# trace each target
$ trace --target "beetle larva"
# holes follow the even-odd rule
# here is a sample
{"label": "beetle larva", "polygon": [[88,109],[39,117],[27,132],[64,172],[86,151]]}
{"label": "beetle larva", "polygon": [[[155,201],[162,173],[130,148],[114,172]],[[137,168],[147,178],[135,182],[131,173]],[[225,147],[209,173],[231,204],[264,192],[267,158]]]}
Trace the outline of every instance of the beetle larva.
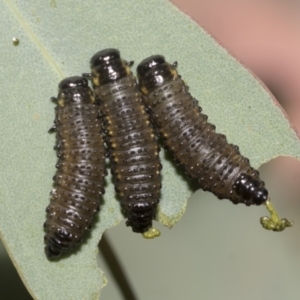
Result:
{"label": "beetle larva", "polygon": [[[160,55],[154,55],[142,61],[137,67],[140,89],[143,94],[143,101],[160,136],[164,145],[173,155],[176,161],[183,165],[189,177],[197,179],[202,189],[212,192],[220,199],[228,198],[234,203],[243,203],[247,205],[258,205],[267,203],[269,208],[268,192],[265,187],[264,182],[260,180],[258,171],[251,167],[248,159],[241,155],[237,146],[228,143],[225,136],[215,132],[215,126],[207,122],[207,116],[201,113],[201,109],[198,105],[197,100],[190,95],[187,87],[176,71],[177,63],[170,64]],[[287,226],[292,226],[285,218],[276,224],[276,217],[272,210],[272,220],[266,219],[262,220],[263,226],[276,231],[282,230]]]}
{"label": "beetle larva", "polygon": [[46,245],[45,251],[48,258],[54,258],[58,257],[62,254],[69,251],[80,242],[84,234],[91,226],[95,214],[99,211],[100,197],[104,192],[104,177],[107,173],[105,169],[105,150],[104,143],[101,132],[101,124],[99,118],[98,108],[92,90],[88,87],[88,83],[86,79],[82,77],[71,77],[60,81],[58,97],[52,99],[57,105],[55,109],[55,118],[54,125],[50,130],[50,132],[56,131],[56,137],[57,141],[54,149],[56,149],[58,158],[56,175],[53,178],[55,187],[51,193],[51,202],[46,210],[47,214],[47,219],[44,225],[46,234],[44,238]]}
{"label": "beetle larva", "polygon": [[144,238],[152,238],[160,234],[158,230],[152,227],[152,221],[155,217],[159,200],[161,185],[161,179],[160,175],[161,165],[159,159],[159,148],[147,114],[141,100],[141,94],[137,86],[136,79],[131,72],[129,67],[133,64],[121,59],[119,51],[115,49],[105,49],[95,54],[90,61],[92,73],[83,75],[89,77],[90,75],[100,109],[101,113],[104,117],[104,123],[106,138],[111,164],[111,170],[116,191],[120,199],[121,208],[127,220],[126,225],[131,226],[133,231],[139,233],[143,233]]}

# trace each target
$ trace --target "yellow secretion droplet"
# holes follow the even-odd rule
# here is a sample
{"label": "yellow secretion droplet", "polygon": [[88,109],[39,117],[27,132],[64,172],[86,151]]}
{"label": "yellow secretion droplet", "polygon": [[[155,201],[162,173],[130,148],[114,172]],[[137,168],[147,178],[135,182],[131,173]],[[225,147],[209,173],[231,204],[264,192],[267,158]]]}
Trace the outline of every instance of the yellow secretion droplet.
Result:
{"label": "yellow secretion droplet", "polygon": [[149,230],[143,233],[143,237],[147,239],[152,239],[156,237],[160,236],[160,231],[158,229],[154,228],[150,228]]}
{"label": "yellow secretion droplet", "polygon": [[265,203],[266,207],[270,213],[270,217],[262,217],[260,220],[261,225],[266,229],[269,230],[278,231],[276,232],[283,231],[286,227],[290,227],[293,225],[293,221],[289,221],[286,219],[285,218],[281,219],[280,218],[273,205],[271,203],[269,198]]}

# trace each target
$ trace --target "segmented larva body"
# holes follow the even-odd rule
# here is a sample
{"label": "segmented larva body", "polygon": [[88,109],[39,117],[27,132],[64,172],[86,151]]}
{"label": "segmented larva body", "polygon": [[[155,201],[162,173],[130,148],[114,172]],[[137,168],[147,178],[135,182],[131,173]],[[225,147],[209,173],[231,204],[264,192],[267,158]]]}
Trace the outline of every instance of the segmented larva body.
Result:
{"label": "segmented larva body", "polygon": [[[96,96],[100,106],[100,111],[104,118],[104,123],[106,138],[111,164],[111,170],[116,191],[120,199],[121,208],[127,220],[126,225],[131,226],[133,231],[139,233],[144,233],[144,238],[152,230],[156,230],[152,228],[152,221],[155,217],[160,194],[161,184],[161,178],[160,174],[161,166],[159,159],[159,148],[147,114],[142,103],[141,94],[137,86],[136,79],[132,74],[130,70],[131,63],[127,63],[125,60],[121,59],[119,51],[115,49],[107,49],[96,53],[91,59],[91,77]],[[160,234],[157,230],[156,233],[148,235],[148,238],[152,238]]]}
{"label": "segmented larva body", "polygon": [[47,214],[47,219],[44,225],[46,234],[44,238],[46,245],[45,251],[48,258],[54,258],[58,257],[62,254],[69,251],[80,242],[84,234],[91,226],[95,214],[99,211],[100,197],[104,192],[104,177],[107,173],[105,169],[105,152],[104,141],[102,137],[98,108],[92,91],[88,86],[87,80],[82,77],[70,77],[61,81],[59,85],[59,93],[57,98],[51,98],[57,105],[55,109],[55,115],[54,127],[49,131],[56,131],[56,136],[57,142],[55,147],[58,158],[56,175],[53,178],[55,186],[51,193],[51,202],[46,210]]}
{"label": "segmented larva body", "polygon": [[258,171],[251,167],[248,159],[241,155],[237,146],[228,143],[225,136],[215,132],[215,126],[207,122],[207,116],[201,113],[201,109],[198,105],[197,100],[190,95],[187,87],[176,71],[176,63],[172,64],[167,63],[163,56],[156,55],[143,60],[137,68],[140,88],[144,96],[144,102],[151,116],[151,120],[161,136],[164,146],[172,152],[176,160],[185,167],[186,173],[191,177],[197,179],[202,189],[212,192],[220,199],[226,198],[231,200],[235,204],[239,203],[260,205],[268,199],[268,192],[264,186],[264,182],[260,180]]}

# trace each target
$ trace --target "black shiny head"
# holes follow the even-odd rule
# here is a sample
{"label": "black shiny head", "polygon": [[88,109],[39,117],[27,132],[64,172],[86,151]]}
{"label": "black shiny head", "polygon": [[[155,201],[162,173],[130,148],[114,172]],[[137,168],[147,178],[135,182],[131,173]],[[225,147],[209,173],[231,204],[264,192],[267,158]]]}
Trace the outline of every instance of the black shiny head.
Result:
{"label": "black shiny head", "polygon": [[79,103],[77,104],[88,103],[94,103],[95,99],[92,90],[89,88],[87,79],[83,77],[77,76],[73,76],[75,77],[70,77],[66,78],[60,82],[58,87],[59,89],[58,97],[57,97],[55,102],[60,106],[63,107],[66,105],[73,103]]}
{"label": "black shiny head", "polygon": [[138,65],[137,70],[138,75],[142,76],[143,75],[148,72],[152,69],[156,67],[165,63],[165,58],[161,55],[154,55],[145,59]]}
{"label": "black shiny head", "polygon": [[107,64],[111,63],[112,60],[119,59],[120,61],[120,53],[117,49],[111,48],[107,49],[105,49],[100,51],[93,55],[90,61],[90,65],[92,69],[93,68],[100,65]]}
{"label": "black shiny head", "polygon": [[120,53],[117,49],[110,48],[108,49],[102,50],[93,55],[90,61],[90,65],[92,70],[92,82],[94,87],[102,86],[103,85],[114,82],[127,76],[131,73],[130,69],[130,65],[126,61],[121,58]]}
{"label": "black shiny head", "polygon": [[64,79],[60,82],[58,88],[59,86],[59,91],[63,91],[68,89],[72,89],[80,87],[88,87],[88,83],[86,78],[79,76],[72,76],[74,77],[69,77]]}
{"label": "black shiny head", "polygon": [[138,65],[137,70],[138,77],[139,81],[140,89],[144,95],[147,95],[157,88],[163,85],[167,82],[171,81],[177,78],[178,74],[176,70],[176,64],[169,64],[162,55],[154,55],[145,59]]}

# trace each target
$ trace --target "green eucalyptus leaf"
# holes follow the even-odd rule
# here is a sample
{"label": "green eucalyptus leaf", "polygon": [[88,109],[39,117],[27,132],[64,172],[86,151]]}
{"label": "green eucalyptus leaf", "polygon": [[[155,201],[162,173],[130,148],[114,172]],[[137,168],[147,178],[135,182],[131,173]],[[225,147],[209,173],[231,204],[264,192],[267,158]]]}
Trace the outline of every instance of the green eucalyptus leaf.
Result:
{"label": "green eucalyptus leaf", "polygon": [[[243,155],[250,158],[253,166],[257,167],[275,157],[281,155],[300,157],[300,146],[298,138],[279,107],[265,88],[245,69],[196,24],[167,1],[158,0],[138,1],[131,0],[67,1],[22,1],[13,0],[0,2],[1,42],[1,97],[0,101],[1,115],[1,144],[0,235],[23,281],[35,299],[98,299],[101,288],[106,284],[106,279],[96,263],[97,245],[104,231],[116,225],[123,219],[110,177],[107,178],[107,188],[100,214],[85,241],[75,252],[57,262],[49,262],[45,257],[43,239],[44,234],[42,225],[45,220],[45,209],[48,203],[57,158],[53,149],[55,136],[47,133],[54,120],[54,106],[48,99],[57,93],[57,84],[62,78],[89,72],[89,59],[95,52],[108,47],[119,48],[124,59],[139,61],[152,54],[163,54],[169,62],[178,61],[180,73],[190,87],[192,93],[197,99],[211,122],[216,124],[218,131],[227,135],[229,142],[239,145]],[[179,220],[183,213],[192,190],[188,183],[161,151],[163,167],[163,186],[158,218],[160,222],[170,227]]]}

